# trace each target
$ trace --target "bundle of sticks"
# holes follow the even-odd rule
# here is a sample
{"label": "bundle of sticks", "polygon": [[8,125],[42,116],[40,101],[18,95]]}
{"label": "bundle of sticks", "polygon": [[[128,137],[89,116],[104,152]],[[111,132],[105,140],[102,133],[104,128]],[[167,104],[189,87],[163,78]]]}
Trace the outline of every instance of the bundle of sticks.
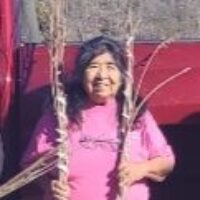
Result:
{"label": "bundle of sticks", "polygon": [[[23,171],[7,182],[0,187],[0,198],[5,196],[18,189],[26,185],[57,167],[59,174],[58,179],[62,181],[63,179],[66,180],[69,174],[69,161],[70,161],[68,149],[68,134],[67,129],[68,119],[66,115],[67,99],[62,82],[61,82],[60,78],[64,64],[63,57],[64,59],[64,53],[66,34],[65,12],[66,6],[66,0],[51,0],[50,32],[51,38],[49,48],[51,74],[52,92],[54,108],[58,123],[57,131],[58,135],[57,144],[54,148],[45,154]],[[164,48],[170,44],[173,40],[169,39],[161,43],[154,51],[147,62],[141,75],[137,85],[136,84],[134,78],[134,46],[135,34],[139,24],[138,22],[133,30],[131,23],[131,16],[128,22],[128,28],[127,30],[128,34],[126,42],[126,50],[128,62],[127,69],[124,94],[125,98],[122,113],[121,132],[123,136],[122,151],[120,161],[121,163],[125,159],[129,159],[130,142],[128,138],[129,133],[138,113],[144,104],[159,90],[173,80],[186,73],[191,69],[189,68],[185,68],[179,72],[171,76],[157,85],[143,98],[139,105],[135,105],[146,74],[154,58],[162,48]],[[118,200],[125,200],[128,187],[122,187],[117,197]],[[133,85],[135,89],[134,97],[133,99]]]}

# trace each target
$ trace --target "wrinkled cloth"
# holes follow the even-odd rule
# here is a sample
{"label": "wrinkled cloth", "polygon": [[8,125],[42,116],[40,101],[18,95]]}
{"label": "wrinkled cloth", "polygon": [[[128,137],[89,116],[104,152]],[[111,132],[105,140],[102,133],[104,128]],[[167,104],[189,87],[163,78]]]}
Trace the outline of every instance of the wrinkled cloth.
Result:
{"label": "wrinkled cloth", "polygon": [[[73,129],[69,131],[70,155],[70,167],[69,184],[71,191],[70,200],[115,200],[118,188],[117,173],[117,164],[119,148],[118,120],[117,115],[117,103],[114,101],[110,101],[104,105],[92,105],[83,110],[83,119],[81,129]],[[133,161],[137,162],[141,162],[160,156],[165,156],[174,159],[174,155],[172,150],[163,135],[149,111],[146,111],[139,119],[132,132],[129,133],[130,156]],[[57,135],[55,131],[56,121],[52,113],[48,111],[42,117],[38,124],[28,148],[24,155],[22,162],[23,167],[25,167],[34,160],[54,146]],[[127,200],[149,200],[149,189],[147,180],[141,180],[131,186],[127,192]],[[52,198],[50,192],[46,192],[41,199],[44,200],[49,200]],[[43,183],[43,187],[44,185],[48,188],[48,184]]]}

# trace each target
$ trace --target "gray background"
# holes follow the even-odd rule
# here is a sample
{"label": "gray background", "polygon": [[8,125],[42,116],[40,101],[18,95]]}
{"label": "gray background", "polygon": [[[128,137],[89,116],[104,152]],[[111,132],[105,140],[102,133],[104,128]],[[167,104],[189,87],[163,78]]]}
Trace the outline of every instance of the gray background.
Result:
{"label": "gray background", "polygon": [[[132,8],[132,18],[131,16],[132,25],[134,25],[139,18],[142,19],[136,37],[137,40],[161,40],[173,35],[176,34],[180,40],[200,40],[200,0],[68,0],[67,7],[68,8],[67,15],[67,22],[66,26],[67,30],[67,41],[81,41],[103,33],[114,35],[114,36],[123,38],[127,32],[126,23],[128,16],[128,8]],[[48,39],[48,12],[49,14],[48,3],[51,0],[22,0],[20,20],[21,39],[25,42],[41,42]]]}

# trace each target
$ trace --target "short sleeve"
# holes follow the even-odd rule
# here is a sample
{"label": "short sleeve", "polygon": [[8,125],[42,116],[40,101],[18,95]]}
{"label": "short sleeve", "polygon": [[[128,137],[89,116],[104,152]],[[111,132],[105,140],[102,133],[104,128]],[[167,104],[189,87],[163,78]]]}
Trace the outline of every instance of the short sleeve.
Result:
{"label": "short sleeve", "polygon": [[150,159],[152,159],[156,157],[168,157],[174,160],[175,158],[172,148],[168,143],[165,137],[160,129],[157,124],[151,113],[148,111],[146,111],[143,117],[145,129],[144,130],[145,144],[148,152],[149,158]]}
{"label": "short sleeve", "polygon": [[56,127],[56,119],[53,114],[53,112],[48,110],[48,111],[45,112],[37,124],[27,148],[23,155],[21,162],[21,167],[24,168],[41,156],[43,154],[49,150],[53,147],[55,143],[56,133],[55,129]]}

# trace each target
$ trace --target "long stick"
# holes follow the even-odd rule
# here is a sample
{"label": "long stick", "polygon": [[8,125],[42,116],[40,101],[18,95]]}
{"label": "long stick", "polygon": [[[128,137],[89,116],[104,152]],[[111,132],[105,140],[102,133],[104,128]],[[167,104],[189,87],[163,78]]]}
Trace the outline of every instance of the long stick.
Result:
{"label": "long stick", "polygon": [[60,81],[61,69],[63,66],[64,44],[65,36],[65,22],[64,18],[65,0],[52,0],[51,3],[52,9],[50,22],[51,22],[50,26],[51,38],[49,51],[50,57],[51,80],[52,86],[52,93],[54,100],[54,106],[56,113],[58,121],[58,125],[57,130],[59,136],[57,140],[58,145],[39,159],[33,163],[27,168],[4,184],[0,188],[0,198],[5,196],[29,183],[52,170],[57,166],[59,170],[59,180],[67,180],[68,172],[68,154],[67,128],[68,120],[66,114],[65,115],[67,104],[66,98],[63,86]]}
{"label": "long stick", "polygon": [[[129,160],[130,158],[130,152],[129,152],[131,148],[130,145],[130,141],[128,135],[131,129],[131,124],[130,122],[132,114],[134,111],[136,105],[135,104],[134,105],[132,100],[133,94],[133,87],[135,83],[134,76],[134,64],[135,60],[134,53],[134,47],[135,35],[138,29],[138,27],[141,21],[137,19],[137,21],[134,27],[133,28],[132,18],[133,14],[132,11],[131,6],[129,6],[127,24],[126,48],[127,66],[125,77],[124,99],[122,110],[122,117],[121,128],[120,132],[122,137],[122,151],[120,155],[119,162],[121,163],[125,160]],[[126,198],[127,190],[128,188],[124,186],[119,186],[119,193],[116,198],[118,200],[125,200]]]}
{"label": "long stick", "polygon": [[50,32],[51,36],[50,47],[50,57],[51,61],[50,62],[51,72],[52,92],[54,107],[55,112],[57,117],[58,125],[57,129],[58,137],[57,141],[60,146],[58,153],[58,166],[57,164],[58,172],[58,179],[62,181],[66,181],[69,173],[68,165],[69,161],[68,144],[68,135],[67,131],[68,119],[66,115],[67,99],[64,90],[64,88],[61,82],[61,74],[63,70],[64,62],[64,47],[66,35],[65,18],[66,0],[52,0],[51,3],[52,13],[51,11],[50,26]]}

